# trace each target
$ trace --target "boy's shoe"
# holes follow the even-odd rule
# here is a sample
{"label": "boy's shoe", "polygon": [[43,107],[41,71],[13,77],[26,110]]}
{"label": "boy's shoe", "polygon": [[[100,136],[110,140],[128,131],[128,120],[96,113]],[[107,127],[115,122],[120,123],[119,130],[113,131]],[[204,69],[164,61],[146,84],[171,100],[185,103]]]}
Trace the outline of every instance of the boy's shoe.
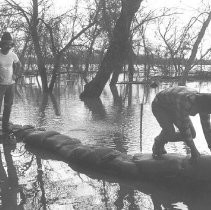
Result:
{"label": "boy's shoe", "polygon": [[160,137],[156,137],[154,141],[154,143],[152,149],[153,154],[152,155],[154,159],[159,159],[163,156],[162,155],[167,153],[164,147],[165,144],[158,138]]}

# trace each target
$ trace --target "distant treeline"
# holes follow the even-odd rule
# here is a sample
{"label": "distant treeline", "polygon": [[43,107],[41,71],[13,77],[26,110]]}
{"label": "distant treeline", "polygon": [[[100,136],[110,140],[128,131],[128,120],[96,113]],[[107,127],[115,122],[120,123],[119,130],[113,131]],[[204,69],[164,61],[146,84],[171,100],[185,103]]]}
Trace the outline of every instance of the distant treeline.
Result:
{"label": "distant treeline", "polygon": [[[158,57],[153,55],[147,56],[143,55],[135,56],[134,54],[134,65],[142,65],[146,64],[157,65],[174,65],[175,63],[178,65],[184,65],[187,61],[186,59],[180,58],[174,58],[174,61],[170,58],[166,58]],[[64,66],[70,67],[71,66],[76,67],[80,65],[86,64],[86,58],[85,54],[87,53],[81,53],[83,54],[73,56],[63,57],[61,60],[61,65]],[[100,64],[100,63],[102,59],[102,55],[97,54],[93,54],[89,60],[89,64]],[[32,66],[33,66],[37,64],[37,62],[36,58],[32,57],[28,58],[25,58],[24,65],[27,69],[32,69],[27,67]],[[201,65],[211,65],[211,60],[206,60],[202,59],[200,60],[196,59],[194,64]],[[53,58],[45,58],[46,65],[50,66],[53,65]],[[124,64],[128,64],[127,59]]]}

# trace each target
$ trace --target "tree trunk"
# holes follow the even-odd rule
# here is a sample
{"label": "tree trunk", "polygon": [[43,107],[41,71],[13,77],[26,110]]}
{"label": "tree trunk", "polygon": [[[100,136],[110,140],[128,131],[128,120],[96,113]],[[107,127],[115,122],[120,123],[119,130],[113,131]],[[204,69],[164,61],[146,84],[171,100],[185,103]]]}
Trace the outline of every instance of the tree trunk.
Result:
{"label": "tree trunk", "polygon": [[33,14],[30,25],[30,31],[34,47],[36,56],[37,56],[38,70],[40,74],[42,83],[42,88],[43,92],[48,92],[47,75],[46,71],[45,62],[43,57],[42,52],[39,41],[38,28],[37,30],[39,20],[38,19],[38,2],[37,0],[33,0]]}
{"label": "tree trunk", "polygon": [[135,70],[134,65],[134,56],[135,54],[132,47],[132,43],[130,43],[130,46],[128,58],[128,70],[129,78],[129,82],[133,82],[133,78]]}
{"label": "tree trunk", "polygon": [[93,51],[93,47],[95,43],[96,39],[99,34],[99,31],[97,31],[97,24],[93,32],[92,36],[92,40],[87,51],[87,54],[85,60],[85,69],[83,73],[84,73],[84,77],[86,77],[89,70],[90,63],[90,59],[92,55]]}
{"label": "tree trunk", "polygon": [[60,68],[61,62],[61,56],[62,56],[61,54],[57,54],[54,59],[54,64],[51,80],[49,86],[49,92],[52,93],[56,80],[57,76],[57,71],[58,73]]}
{"label": "tree trunk", "polygon": [[32,38],[34,45],[36,56],[37,56],[37,60],[38,70],[41,77],[42,84],[42,88],[43,92],[48,92],[47,75],[46,71],[45,64],[41,51],[38,38],[38,34],[34,34],[34,32],[37,33],[37,31],[31,32],[32,34]]}
{"label": "tree trunk", "polygon": [[128,54],[128,49],[130,33],[130,28],[132,20],[135,14],[139,8],[142,0],[122,0],[122,8],[120,16],[116,23],[113,33],[113,37],[110,43],[109,47],[96,75],[93,80],[86,84],[84,90],[80,96],[81,99],[86,98],[99,98],[106,84],[110,77],[113,72],[117,72],[116,75],[122,70],[123,64]]}
{"label": "tree trunk", "polygon": [[211,12],[210,12],[207,18],[203,24],[201,29],[197,37],[192,49],[191,54],[185,65],[185,68],[182,74],[181,80],[179,81],[179,85],[185,85],[186,83],[187,77],[188,79],[188,74],[191,69],[194,62],[194,60],[195,60],[199,45],[204,36],[206,30],[211,20]]}

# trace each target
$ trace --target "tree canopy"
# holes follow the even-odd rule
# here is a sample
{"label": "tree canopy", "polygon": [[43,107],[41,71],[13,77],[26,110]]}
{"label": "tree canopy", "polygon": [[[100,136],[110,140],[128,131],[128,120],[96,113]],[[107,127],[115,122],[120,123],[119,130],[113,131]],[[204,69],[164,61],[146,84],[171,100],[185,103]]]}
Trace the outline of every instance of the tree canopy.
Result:
{"label": "tree canopy", "polygon": [[[52,92],[58,74],[63,71],[76,71],[82,73],[87,74],[92,64],[101,64],[112,44],[115,44],[115,28],[126,4],[131,5],[130,1],[124,0],[78,0],[72,1],[64,6],[59,5],[58,1],[44,0],[29,0],[25,1],[11,0],[1,0],[0,19],[1,33],[5,31],[11,32],[16,41],[16,46],[14,50],[18,53],[24,68],[24,73],[29,74],[40,75],[42,83],[41,85],[44,92]],[[128,42],[127,46],[130,53],[125,57],[121,65],[124,65],[131,62],[141,62],[141,56],[145,58],[142,64],[148,65],[156,62],[162,59],[167,59],[173,69],[174,75],[182,75],[186,77],[193,66],[197,64],[196,59],[208,60],[210,57],[210,45],[208,41],[209,34],[210,8],[209,1],[198,1],[199,5],[194,10],[180,5],[175,6],[175,2],[173,7],[166,5],[155,8],[155,1],[149,0],[138,1],[132,0],[134,6],[136,2],[142,2],[132,17],[128,33]],[[165,66],[163,62],[160,69],[163,73],[168,74],[170,71],[165,72]],[[118,74],[114,74],[112,79],[115,83],[118,79]],[[121,46],[120,37],[118,37],[118,45]],[[117,67],[120,69],[114,72],[121,72],[121,67]],[[87,84],[88,79],[84,77]]]}

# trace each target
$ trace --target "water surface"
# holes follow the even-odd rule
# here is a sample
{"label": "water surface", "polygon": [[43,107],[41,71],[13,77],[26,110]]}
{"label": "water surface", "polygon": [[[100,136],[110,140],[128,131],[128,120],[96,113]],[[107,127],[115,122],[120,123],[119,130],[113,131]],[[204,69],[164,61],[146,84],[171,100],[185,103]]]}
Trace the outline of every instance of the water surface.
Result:
{"label": "water surface", "polygon": [[[80,173],[72,169],[65,163],[61,161],[48,159],[44,157],[43,152],[31,152],[25,149],[24,144],[18,143],[16,149],[1,145],[2,158],[0,162],[1,183],[1,204],[7,209],[20,209],[18,205],[25,209],[50,209],[54,210],[73,209],[166,209],[209,209],[211,204],[210,197],[211,191],[203,189],[185,189],[183,186],[171,187],[156,183],[133,182],[133,180],[114,180],[99,176],[95,177]],[[160,132],[160,128],[152,114],[150,105],[156,93],[167,87],[174,85],[173,83],[162,83],[155,89],[139,84],[130,85],[122,84],[118,84],[112,95],[110,88],[106,87],[99,99],[93,100],[88,100],[84,102],[79,99],[79,95],[83,90],[83,81],[76,75],[67,80],[63,77],[58,83],[52,96],[43,96],[38,88],[34,79],[30,81],[26,79],[27,84],[23,87],[18,85],[11,117],[11,122],[24,125],[29,124],[49,130],[54,130],[66,135],[79,139],[83,144],[102,145],[116,149],[127,154],[133,154],[141,152],[146,153],[151,152],[154,137]],[[192,118],[195,127],[197,131],[197,136],[195,142],[200,152],[204,154],[209,154],[198,116]],[[182,143],[170,143],[166,145],[167,152],[174,152],[183,154],[187,154],[191,151]],[[211,92],[211,83],[207,82],[202,83],[198,82],[192,82],[187,85],[203,92]],[[141,104],[143,104],[143,114],[141,117]],[[142,126],[140,123],[142,118]]]}

